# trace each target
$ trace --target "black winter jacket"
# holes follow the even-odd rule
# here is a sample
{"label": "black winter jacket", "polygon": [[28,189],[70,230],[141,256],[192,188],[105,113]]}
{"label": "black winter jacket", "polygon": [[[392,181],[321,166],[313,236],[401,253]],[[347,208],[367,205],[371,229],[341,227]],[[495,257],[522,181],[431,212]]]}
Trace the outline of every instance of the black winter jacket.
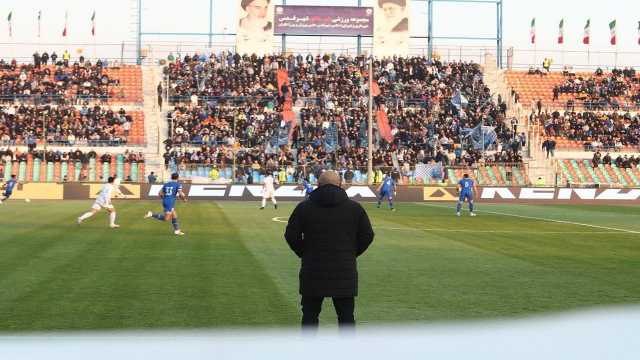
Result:
{"label": "black winter jacket", "polygon": [[302,260],[300,275],[300,294],[304,296],[331,297],[352,297],[358,295],[358,278],[356,258],[365,252],[373,240],[374,234],[368,216],[360,204],[349,199],[343,188],[331,185],[325,185],[312,192],[309,200],[300,203],[290,216],[285,235],[286,240],[290,247]]}

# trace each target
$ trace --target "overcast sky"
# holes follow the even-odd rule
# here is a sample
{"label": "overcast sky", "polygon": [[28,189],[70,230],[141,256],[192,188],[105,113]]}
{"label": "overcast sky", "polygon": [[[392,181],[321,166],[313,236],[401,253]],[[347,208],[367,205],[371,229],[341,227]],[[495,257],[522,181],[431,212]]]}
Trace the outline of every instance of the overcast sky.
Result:
{"label": "overcast sky", "polygon": [[[86,0],[1,0],[0,17],[5,23],[0,28],[0,49],[3,58],[28,56],[36,48],[69,48],[75,55],[81,50],[86,56],[120,57],[121,42],[132,43],[135,39],[135,0],[91,1]],[[504,45],[516,48],[517,63],[532,63],[534,58],[533,48],[529,41],[529,27],[532,16],[537,18],[537,43],[536,62],[546,56],[552,56],[557,65],[561,62],[560,46],[556,44],[559,20],[565,19],[565,46],[567,62],[587,64],[586,54],[571,53],[571,51],[584,51],[587,47],[581,44],[584,24],[591,17],[592,28],[591,63],[614,63],[613,47],[609,43],[608,23],[615,18],[618,24],[618,63],[640,65],[640,47],[638,43],[638,22],[640,18],[640,2],[633,0],[610,0],[605,2],[593,0],[568,1],[546,0],[504,0]],[[143,0],[143,32],[208,32],[209,0],[154,1]],[[494,37],[496,28],[496,6],[489,4],[466,4],[434,3],[434,36],[463,36],[471,34],[483,37]],[[324,37],[288,39],[289,48],[316,52],[320,49],[354,50],[355,41]],[[181,49],[185,53],[201,47],[208,41],[206,37],[177,36],[173,37],[146,37],[156,52]],[[237,0],[214,0],[214,32],[234,33],[235,29]],[[484,47],[490,48],[496,45],[491,41],[457,41],[437,42],[443,56],[453,58],[461,53],[465,56],[480,56]],[[426,1],[411,1],[411,34],[418,36],[426,36]],[[357,5],[357,0],[287,0],[288,5]],[[233,36],[218,36],[213,41],[218,47],[233,44]],[[90,16],[96,10],[97,34],[94,39],[90,33],[91,25]],[[13,37],[9,37],[6,16],[13,10]],[[426,40],[413,40],[412,46],[416,52],[426,47]],[[41,37],[37,37],[37,12],[42,10]],[[68,38],[62,38],[66,11],[68,15]],[[125,57],[133,56],[134,47],[128,44],[125,48]],[[362,0],[363,6],[371,6],[374,0]],[[281,4],[283,0],[275,0],[275,4]]]}

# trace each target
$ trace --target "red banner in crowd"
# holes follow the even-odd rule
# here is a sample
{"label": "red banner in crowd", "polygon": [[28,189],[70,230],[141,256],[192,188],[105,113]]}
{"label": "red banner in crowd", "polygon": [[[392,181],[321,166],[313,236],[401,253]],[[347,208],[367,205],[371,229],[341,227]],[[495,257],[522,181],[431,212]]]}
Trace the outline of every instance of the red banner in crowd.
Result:
{"label": "red banner in crowd", "polygon": [[380,133],[381,137],[390,143],[393,141],[393,137],[386,112],[383,106],[381,106],[377,112],[377,116],[378,126]]}

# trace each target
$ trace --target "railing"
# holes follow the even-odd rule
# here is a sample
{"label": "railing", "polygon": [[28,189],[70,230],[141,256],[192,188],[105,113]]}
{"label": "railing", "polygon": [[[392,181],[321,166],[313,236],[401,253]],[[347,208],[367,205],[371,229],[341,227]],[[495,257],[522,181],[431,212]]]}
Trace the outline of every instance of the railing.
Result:
{"label": "railing", "polygon": [[[390,174],[399,184],[408,185],[432,185],[436,186],[455,185],[463,174],[467,173],[481,185],[512,185],[514,181],[520,186],[524,186],[530,183],[525,164],[521,163],[508,164],[504,163],[467,166],[445,166],[434,163],[408,167],[376,166],[372,175],[372,183],[377,184],[381,183],[385,175]],[[264,167],[257,165],[250,166],[227,164],[177,164],[171,163],[167,168],[168,173],[178,172],[181,178],[197,182],[261,184],[267,171]],[[345,167],[329,165],[283,166],[274,165],[269,171],[282,184],[301,184],[304,179],[315,185],[322,171],[329,169],[339,171],[345,184],[368,184],[369,178],[366,167]],[[483,172],[488,172],[495,165],[500,173],[488,178]]]}
{"label": "railing", "polygon": [[120,104],[125,103],[125,97],[105,95],[81,95],[67,96],[60,94],[0,94],[0,103],[16,103],[37,105],[54,104],[81,104],[95,102],[103,104],[115,103]]}
{"label": "railing", "polygon": [[[145,147],[146,143],[129,143],[126,139],[114,140],[93,140],[81,139],[76,141],[64,140],[48,140],[46,144],[50,146],[73,147],[118,147],[122,146],[139,147]],[[32,146],[36,147],[45,145],[42,139],[38,139],[35,143],[24,140],[0,140],[0,146]]]}

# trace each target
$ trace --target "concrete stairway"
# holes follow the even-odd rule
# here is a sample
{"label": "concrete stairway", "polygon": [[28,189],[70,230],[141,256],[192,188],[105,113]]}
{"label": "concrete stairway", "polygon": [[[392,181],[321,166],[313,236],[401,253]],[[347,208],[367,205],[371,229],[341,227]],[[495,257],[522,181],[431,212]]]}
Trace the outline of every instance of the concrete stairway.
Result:
{"label": "concrete stairway", "polygon": [[157,100],[157,92],[156,88],[161,79],[161,67],[156,65],[145,65],[142,67],[143,77],[143,91],[145,119],[145,127],[146,147],[144,152],[146,161],[145,167],[146,175],[152,172],[158,175],[159,180],[164,180],[166,177],[162,155],[164,150],[163,142],[166,139],[161,135],[166,134],[166,120],[164,121],[165,125],[165,130],[163,133],[162,124],[165,117],[158,107]]}

